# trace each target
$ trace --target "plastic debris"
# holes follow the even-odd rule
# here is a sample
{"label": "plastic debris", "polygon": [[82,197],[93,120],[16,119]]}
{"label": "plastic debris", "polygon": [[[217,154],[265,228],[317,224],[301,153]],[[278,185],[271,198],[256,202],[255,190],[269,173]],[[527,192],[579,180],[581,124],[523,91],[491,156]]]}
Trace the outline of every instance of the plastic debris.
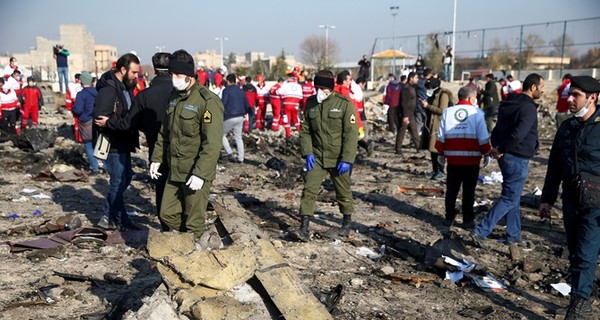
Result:
{"label": "plastic debris", "polygon": [[366,247],[359,247],[356,252],[357,255],[363,256],[367,257],[371,259],[379,259],[383,257],[383,253],[385,252],[385,245],[382,245],[380,249],[380,253],[378,253]]}
{"label": "plastic debris", "polygon": [[42,211],[40,209],[36,209],[33,213],[33,216],[38,216],[42,214]]}
{"label": "plastic debris", "polygon": [[31,197],[35,199],[41,200],[46,199],[51,199],[52,197],[45,194],[39,193],[41,194],[32,195]]}
{"label": "plastic debris", "polygon": [[570,294],[571,290],[571,286],[565,283],[557,283],[555,284],[551,284],[552,287],[564,296],[568,296]]}
{"label": "plastic debris", "polygon": [[489,176],[479,176],[479,180],[485,184],[493,184],[502,183],[503,181],[503,177],[501,173],[502,172],[497,172],[493,171]]}
{"label": "plastic debris", "polygon": [[486,274],[485,276],[480,276],[470,275],[473,282],[480,288],[485,291],[490,292],[501,292],[506,290],[506,286],[499,281],[490,274]]}
{"label": "plastic debris", "polygon": [[32,188],[25,188],[21,190],[20,193],[27,194],[31,194],[37,192],[37,190]]}
{"label": "plastic debris", "polygon": [[18,219],[20,216],[16,213],[12,213],[9,215],[5,217],[8,219]]}
{"label": "plastic debris", "polygon": [[467,260],[463,259],[459,261],[447,256],[442,256],[444,259],[444,263],[451,265],[456,267],[457,271],[451,272],[453,271],[446,271],[446,275],[445,279],[450,280],[456,283],[464,278],[464,274],[471,272],[475,268],[475,264]]}

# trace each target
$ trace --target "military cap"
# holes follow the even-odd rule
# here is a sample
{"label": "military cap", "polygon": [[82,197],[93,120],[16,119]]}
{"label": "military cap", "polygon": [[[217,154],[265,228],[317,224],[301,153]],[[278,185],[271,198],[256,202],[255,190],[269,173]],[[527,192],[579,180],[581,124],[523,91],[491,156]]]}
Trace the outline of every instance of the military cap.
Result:
{"label": "military cap", "polygon": [[571,87],[575,87],[578,88],[587,93],[600,93],[600,82],[592,77],[590,76],[576,76],[571,78]]}

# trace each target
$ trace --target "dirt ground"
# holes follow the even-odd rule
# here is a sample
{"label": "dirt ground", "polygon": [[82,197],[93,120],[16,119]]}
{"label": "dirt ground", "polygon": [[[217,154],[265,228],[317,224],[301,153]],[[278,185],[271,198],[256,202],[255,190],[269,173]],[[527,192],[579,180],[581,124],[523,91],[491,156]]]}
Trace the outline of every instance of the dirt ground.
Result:
{"label": "dirt ground", "polygon": [[[563,251],[566,241],[559,208],[554,209],[551,224],[538,218],[536,209],[522,205],[523,247],[524,261],[513,261],[507,245],[499,241],[490,241],[490,250],[475,249],[467,239],[467,231],[458,226],[444,227],[444,197],[425,192],[400,192],[399,187],[445,188],[443,182],[429,180],[431,166],[428,152],[417,153],[407,148],[403,159],[394,154],[393,137],[376,121],[372,121],[372,139],[375,144],[375,154],[369,158],[361,148],[352,173],[356,212],[353,216],[353,234],[348,240],[327,238],[329,228],[340,226],[341,216],[333,200],[333,186],[328,180],[324,183],[311,229],[315,235],[310,243],[291,242],[287,232],[299,225],[298,211],[303,182],[302,167],[297,141],[287,147],[278,133],[256,133],[247,138],[246,163],[219,163],[217,177],[212,189],[212,201],[235,203],[263,230],[267,231],[278,250],[296,270],[306,286],[326,291],[339,284],[344,285],[343,295],[333,314],[335,319],[465,319],[466,312],[489,306],[492,313],[486,316],[475,314],[471,318],[500,319],[552,319],[555,310],[568,304],[568,300],[549,285],[568,281],[567,262]],[[8,246],[0,244],[0,319],[98,319],[114,305],[120,306],[115,318],[139,309],[145,296],[151,295],[161,282],[161,277],[139,238],[115,246],[92,242],[74,243],[48,255],[38,255],[33,251],[11,254]],[[42,181],[36,178],[43,164],[69,164],[78,169],[86,169],[87,164],[82,155],[82,147],[68,138],[59,137],[53,147],[37,152],[18,149],[10,142],[0,143],[0,242],[16,242],[42,237],[28,232],[24,226],[32,227],[71,213],[80,218],[84,226],[94,226],[102,216],[104,199],[108,186],[108,174],[93,176],[77,182]],[[491,274],[507,287],[502,292],[487,292],[466,281],[459,286],[444,278],[444,271],[429,264],[431,245],[442,239],[454,239],[466,249],[461,256],[477,264],[473,274]],[[147,173],[147,147],[142,147],[134,156],[135,177],[124,197],[129,211],[135,211],[134,221],[146,228],[160,229],[154,206],[154,192]],[[525,195],[542,186],[554,130],[551,111],[554,107],[553,84],[548,84],[540,113],[540,153],[530,163],[530,173],[524,191]],[[480,218],[500,194],[500,183],[477,185],[476,198]],[[41,116],[41,121],[53,129],[70,122],[68,114],[52,112]],[[54,271],[88,276],[95,281],[67,281],[55,276]],[[287,170],[278,171],[268,168],[267,161],[275,156],[289,166]],[[493,160],[481,173],[484,177],[500,170]],[[125,279],[125,284],[104,279],[106,273],[113,273]],[[397,275],[425,278],[421,283],[397,280]],[[500,240],[503,234],[503,227],[497,227],[491,239]],[[48,199],[34,199],[33,194],[49,195]],[[368,248],[374,255],[364,255]]]}

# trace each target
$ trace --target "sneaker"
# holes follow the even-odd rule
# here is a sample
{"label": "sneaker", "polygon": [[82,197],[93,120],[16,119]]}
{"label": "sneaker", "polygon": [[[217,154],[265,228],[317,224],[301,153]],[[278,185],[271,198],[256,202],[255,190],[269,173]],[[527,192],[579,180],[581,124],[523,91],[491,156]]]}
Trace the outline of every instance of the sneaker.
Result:
{"label": "sneaker", "polygon": [[470,239],[474,246],[484,249],[488,248],[485,242],[485,238],[482,237],[474,232],[469,233]]}
{"label": "sneaker", "polygon": [[116,224],[106,216],[103,216],[97,225],[101,228],[107,230],[116,230],[117,228]]}
{"label": "sneaker", "polygon": [[432,180],[436,180],[439,181],[444,179],[445,177],[444,173],[440,172],[435,172],[431,177],[430,179]]}
{"label": "sneaker", "polygon": [[566,313],[565,320],[592,319],[593,312],[590,300],[582,297],[576,296],[572,296]]}

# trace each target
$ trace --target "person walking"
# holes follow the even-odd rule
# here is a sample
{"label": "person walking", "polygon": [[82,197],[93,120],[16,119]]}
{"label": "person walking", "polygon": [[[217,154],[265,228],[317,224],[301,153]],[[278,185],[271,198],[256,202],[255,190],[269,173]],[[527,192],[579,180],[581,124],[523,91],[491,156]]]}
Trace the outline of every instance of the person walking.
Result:
{"label": "person walking", "polygon": [[495,226],[501,218],[506,217],[506,239],[509,244],[520,242],[521,238],[520,205],[521,194],[528,175],[529,160],[536,154],[539,145],[538,136],[537,104],[534,99],[539,99],[544,92],[544,80],[539,74],[533,73],[527,76],[523,84],[523,92],[501,103],[499,107],[498,121],[492,133],[491,140],[493,148],[489,154],[497,159],[503,178],[501,196],[482,220],[474,229],[471,234],[471,239],[476,246],[485,247],[484,239],[491,234]]}
{"label": "person walking", "polygon": [[600,140],[600,108],[598,108],[598,99],[600,92],[600,82],[589,76],[576,76],[571,78],[568,100],[568,109],[574,117],[564,121],[556,133],[550,153],[539,211],[541,218],[550,218],[550,210],[557,198],[562,183],[562,190],[561,194],[564,225],[568,248],[570,267],[569,265],[571,291],[570,300],[565,319],[594,319],[591,301],[591,296],[596,275],[598,253],[600,249],[600,194],[599,190],[600,186],[600,150],[597,145]]}
{"label": "person walking", "polygon": [[[104,163],[104,169],[110,174],[109,189],[106,198],[104,215],[98,224],[101,228],[111,229],[115,226],[122,231],[138,228],[131,221],[126,211],[123,194],[129,185],[132,178],[131,155],[139,145],[138,133],[134,130],[124,131],[112,130],[108,128],[101,128],[94,124],[93,129],[93,139],[95,144],[99,133],[103,134],[110,142],[110,148],[108,157]],[[98,92],[95,100],[94,113],[94,118],[101,116],[112,118],[124,117],[131,107],[133,99],[133,91],[140,66],[139,58],[130,53],[122,55],[116,62],[116,69],[105,72],[98,81],[96,88]]]}
{"label": "person walking", "polygon": [[194,59],[186,50],[176,50],[169,58],[169,70],[173,86],[177,91],[168,104],[165,119],[161,127],[151,159],[150,176],[157,180],[161,175],[159,169],[162,163],[168,162],[168,176],[159,213],[159,217],[168,229],[163,231],[173,230],[193,233],[197,239],[206,231],[206,213],[211,185],[216,175],[216,166],[222,145],[224,108],[220,98],[196,81]]}
{"label": "person walking", "polygon": [[403,85],[400,96],[401,96],[400,111],[401,109],[401,127],[399,127],[396,135],[395,150],[395,154],[402,154],[402,150],[401,150],[404,137],[407,130],[410,130],[411,139],[417,151],[419,150],[420,141],[418,132],[416,128],[415,113],[417,102],[417,98],[415,88],[419,78],[415,72],[410,72],[408,76],[408,80],[407,84]]}
{"label": "person walking", "polygon": [[[231,162],[243,163],[244,159],[244,143],[242,138],[242,134],[244,122],[244,116],[249,112],[250,106],[244,92],[236,83],[236,74],[230,74],[226,76],[227,85],[223,91],[222,100],[224,107],[224,118],[222,144],[225,149],[227,156]],[[236,143],[237,153],[237,159],[233,158],[233,153],[226,134],[233,131],[234,138]]]}
{"label": "person walking", "polygon": [[479,174],[479,167],[482,156],[488,153],[491,149],[489,134],[485,125],[484,112],[477,106],[477,92],[473,88],[463,87],[458,90],[458,103],[444,110],[440,121],[435,144],[435,148],[439,153],[439,157],[443,157],[447,165],[447,172],[445,206],[445,217],[446,225],[451,226],[457,214],[456,200],[462,184],[462,211],[463,219],[462,226],[467,229],[473,229],[475,216],[473,206],[475,199],[475,191]]}
{"label": "person walking", "polygon": [[441,81],[436,78],[431,78],[426,81],[425,85],[427,92],[428,100],[419,99],[419,104],[427,113],[426,121],[424,125],[425,129],[421,139],[421,148],[429,150],[431,155],[432,171],[431,180],[443,180],[445,176],[444,173],[444,164],[438,161],[438,153],[435,146],[440,125],[440,118],[444,110],[452,104],[454,99],[452,92],[450,90],[441,87]]}
{"label": "person walking", "polygon": [[29,126],[29,120],[31,120],[31,127],[38,127],[39,113],[40,108],[44,108],[44,100],[40,89],[35,83],[35,79],[32,77],[27,77],[27,85],[22,91],[23,109],[21,125],[22,130]]}
{"label": "person walking", "polygon": [[483,109],[485,113],[485,117],[486,125],[488,132],[492,132],[498,112],[499,96],[493,74],[486,74],[486,82],[483,90],[480,91],[482,98]]}
{"label": "person walking", "polygon": [[[95,120],[95,124],[101,127],[107,127],[112,130],[126,131],[133,130],[138,130],[144,133],[148,147],[148,159],[151,159],[158,137],[159,131],[164,121],[171,96],[174,92],[173,84],[169,75],[169,59],[170,53],[164,52],[157,52],[152,57],[153,68],[156,76],[153,78],[148,88],[142,91],[135,97],[130,110],[123,118],[111,118],[100,116]],[[160,176],[156,179],[151,179],[155,185],[155,202],[158,215],[160,211],[161,205],[168,174],[168,169],[167,164],[164,160],[158,170]],[[160,220],[164,230],[166,225]]]}
{"label": "person walking", "polygon": [[314,215],[316,198],[324,178],[328,173],[334,185],[336,196],[336,201],[343,216],[343,220],[339,235],[348,236],[351,230],[351,216],[354,212],[354,209],[350,178],[351,167],[356,157],[358,136],[357,117],[354,106],[350,100],[334,91],[335,82],[333,73],[328,70],[321,70],[314,76],[314,84],[317,89],[317,94],[308,98],[306,108],[301,125],[300,135],[301,153],[306,162],[305,169],[307,173],[300,206],[301,224],[300,228],[290,233],[291,237],[296,240],[306,242],[310,240],[309,224],[310,218]]}
{"label": "person walking", "polygon": [[84,88],[78,93],[78,97],[75,101],[74,105],[71,110],[73,115],[77,117],[79,126],[78,131],[83,143],[92,174],[93,175],[99,174],[99,165],[97,160],[93,153],[94,149],[92,132],[94,118],[93,117],[95,101],[98,93],[97,89],[92,86],[93,78],[89,72],[82,72],[80,76],[81,84]]}

